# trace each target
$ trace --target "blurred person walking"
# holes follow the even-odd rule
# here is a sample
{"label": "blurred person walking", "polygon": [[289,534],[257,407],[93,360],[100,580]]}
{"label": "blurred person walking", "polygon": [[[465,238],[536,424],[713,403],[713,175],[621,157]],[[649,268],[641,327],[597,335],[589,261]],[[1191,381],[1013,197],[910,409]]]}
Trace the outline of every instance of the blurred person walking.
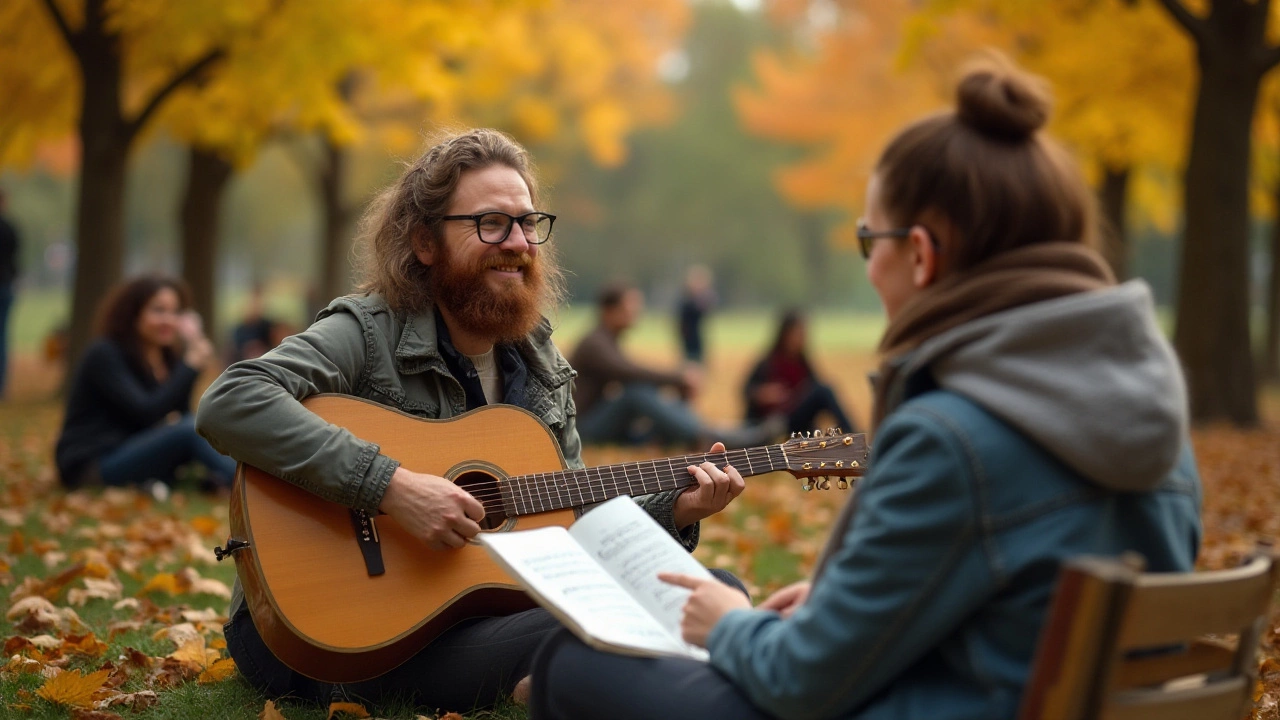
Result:
{"label": "blurred person walking", "polygon": [[20,242],[16,228],[5,215],[7,207],[7,197],[4,189],[0,187],[0,399],[7,397],[8,381],[9,338],[9,322],[11,311],[16,295],[16,282],[19,272],[19,262]]}

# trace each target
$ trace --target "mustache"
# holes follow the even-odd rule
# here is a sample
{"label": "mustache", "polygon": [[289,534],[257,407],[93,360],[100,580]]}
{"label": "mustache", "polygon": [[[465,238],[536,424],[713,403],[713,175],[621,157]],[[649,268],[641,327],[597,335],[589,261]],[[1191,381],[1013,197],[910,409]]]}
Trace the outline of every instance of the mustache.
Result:
{"label": "mustache", "polygon": [[513,266],[519,268],[524,268],[533,264],[534,260],[532,256],[526,252],[515,253],[513,252],[504,252],[504,253],[483,258],[481,264],[481,269],[488,269],[501,266]]}

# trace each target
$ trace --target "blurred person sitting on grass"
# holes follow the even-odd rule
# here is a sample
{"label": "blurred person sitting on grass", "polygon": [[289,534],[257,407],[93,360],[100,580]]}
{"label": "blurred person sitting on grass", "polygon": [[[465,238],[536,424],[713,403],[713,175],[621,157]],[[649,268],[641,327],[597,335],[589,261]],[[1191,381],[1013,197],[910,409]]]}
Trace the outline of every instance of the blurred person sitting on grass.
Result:
{"label": "blurred person sitting on grass", "polygon": [[213,347],[203,333],[199,316],[189,306],[189,293],[179,280],[157,275],[143,275],[117,286],[104,302],[99,319],[100,338],[88,347],[76,370],[70,388],[64,422],[54,453],[62,484],[69,489],[98,484],[113,486],[145,486],[163,500],[178,468],[196,461],[205,467],[204,490],[231,486],[236,461],[215,451],[195,430],[190,398],[198,375],[213,359]]}
{"label": "blurred person sitting on grass", "polygon": [[658,576],[689,591],[682,622],[684,640],[710,650],[709,664],[681,658],[636,658],[598,652],[561,630],[535,655],[531,707],[533,720],[585,718],[946,720],[1015,718],[1060,567],[1072,556],[1140,553],[1153,573],[1192,571],[1200,540],[1200,484],[1188,432],[1187,392],[1177,359],[1157,325],[1150,288],[1140,280],[1118,285],[1098,251],[1095,199],[1064,151],[1040,131],[1048,116],[1047,90],[1004,60],[969,70],[958,86],[958,109],[912,123],[892,140],[873,169],[858,234],[871,282],[888,315],[873,414],[876,437],[868,473],[836,522],[812,580],[783,588],[753,610],[741,595],[687,575]]}
{"label": "blurred person sitting on grass", "polygon": [[[626,283],[614,282],[603,288],[598,297],[598,325],[581,339],[570,358],[570,363],[578,373],[574,393],[580,435],[584,443],[633,445],[653,442],[668,447],[701,447],[715,437],[732,449],[766,444],[784,432],[782,417],[771,417],[759,423],[733,429],[713,427],[698,417],[690,403],[701,385],[702,371],[691,364],[677,370],[664,370],[645,366],[633,360],[621,349],[621,338],[635,323],[643,311],[644,297],[640,290]],[[664,388],[674,390],[678,397],[663,395]]]}
{"label": "blurred person sitting on grass", "polygon": [[768,352],[754,367],[745,384],[746,418],[747,422],[760,422],[771,415],[782,414],[787,418],[788,430],[794,432],[814,430],[816,421],[820,414],[827,414],[838,428],[846,432],[858,432],[857,426],[843,409],[833,389],[818,378],[808,357],[807,348],[807,319],[799,310],[790,310],[782,314],[774,340]]}

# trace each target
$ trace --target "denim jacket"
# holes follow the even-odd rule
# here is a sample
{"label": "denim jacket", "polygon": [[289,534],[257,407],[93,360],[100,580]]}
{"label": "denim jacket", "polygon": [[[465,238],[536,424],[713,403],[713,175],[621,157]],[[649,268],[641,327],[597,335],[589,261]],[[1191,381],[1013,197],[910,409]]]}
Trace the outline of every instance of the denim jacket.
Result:
{"label": "denim jacket", "polygon": [[[443,420],[466,412],[467,400],[463,385],[451,374],[438,342],[437,317],[432,308],[414,316],[392,311],[379,295],[342,297],[333,301],[307,330],[286,339],[265,356],[232,364],[204,393],[196,415],[197,429],[217,450],[306,489],[327,500],[376,513],[398,461],[380,453],[378,446],[318,418],[297,401],[318,393],[337,393],[366,399],[421,417]],[[520,404],[539,418],[555,435],[568,468],[583,467],[572,394],[573,371],[551,341],[551,327],[545,320],[515,347],[525,367]],[[673,509],[676,491],[636,498],[639,503],[691,551],[698,541],[697,524],[680,531],[674,525]],[[239,608],[239,592],[233,596],[232,613]]]}
{"label": "denim jacket", "polygon": [[944,334],[903,360],[909,370],[890,394],[900,402],[877,431],[870,473],[861,480],[826,562],[805,603],[787,620],[769,611],[731,610],[709,636],[710,660],[763,709],[784,720],[830,718],[869,720],[992,720],[1015,717],[1060,565],[1071,556],[1140,552],[1152,572],[1192,570],[1200,541],[1198,477],[1186,432],[1185,396],[1176,362],[1156,327],[1145,287],[1123,287],[1016,309]]}

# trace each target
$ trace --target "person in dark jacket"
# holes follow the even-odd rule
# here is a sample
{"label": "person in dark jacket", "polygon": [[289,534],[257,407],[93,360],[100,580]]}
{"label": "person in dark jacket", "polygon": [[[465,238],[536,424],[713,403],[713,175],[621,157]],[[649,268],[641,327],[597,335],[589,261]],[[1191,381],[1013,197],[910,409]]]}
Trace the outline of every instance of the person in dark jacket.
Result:
{"label": "person in dark jacket", "polygon": [[206,467],[205,487],[230,487],[236,462],[217,452],[195,431],[190,399],[198,375],[212,359],[213,348],[201,329],[199,317],[189,307],[188,293],[179,280],[146,274],[116,287],[104,303],[99,321],[101,337],[89,346],[79,364],[71,384],[63,427],[56,445],[56,463],[63,485],[71,489],[99,482],[109,486],[146,485],[160,497],[164,497],[178,467],[196,461]]}
{"label": "person in dark jacket", "polygon": [[716,304],[716,296],[713,286],[711,270],[705,265],[697,264],[687,268],[684,285],[677,310],[677,327],[683,355],[688,362],[700,365],[704,364],[706,351],[704,323],[706,317]]}
{"label": "person in dark jacket", "polygon": [[593,650],[561,630],[535,656],[531,707],[534,720],[589,718],[860,720],[1015,719],[1059,569],[1071,556],[1140,553],[1153,573],[1192,571],[1201,537],[1199,480],[1188,434],[1187,392],[1178,362],[1156,321],[1150,288],[1138,280],[1118,285],[1096,247],[1097,217],[1092,194],[1061,148],[1039,132],[1048,117],[1048,96],[1039,83],[1002,61],[968,71],[958,87],[958,109],[919,120],[896,135],[873,168],[858,234],[870,279],[888,317],[873,413],[875,440],[868,473],[834,525],[813,580],[783,588],[754,609],[740,595],[687,575],[658,576],[688,590],[681,627],[684,640],[708,649],[711,661],[623,657]]}
{"label": "person in dark jacket", "polygon": [[817,377],[807,354],[807,320],[798,310],[789,310],[783,314],[774,340],[767,354],[755,365],[745,384],[746,418],[747,422],[759,422],[772,415],[786,415],[789,431],[796,432],[816,429],[815,422],[821,413],[828,415],[838,429],[849,432],[858,432],[856,425],[845,412],[832,388]]}
{"label": "person in dark jacket", "polygon": [[7,197],[0,187],[0,398],[4,398],[8,385],[9,322],[12,306],[15,300],[16,282],[19,272],[19,257],[20,243],[16,228],[3,214],[7,204]]}

